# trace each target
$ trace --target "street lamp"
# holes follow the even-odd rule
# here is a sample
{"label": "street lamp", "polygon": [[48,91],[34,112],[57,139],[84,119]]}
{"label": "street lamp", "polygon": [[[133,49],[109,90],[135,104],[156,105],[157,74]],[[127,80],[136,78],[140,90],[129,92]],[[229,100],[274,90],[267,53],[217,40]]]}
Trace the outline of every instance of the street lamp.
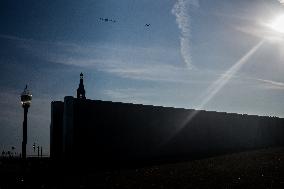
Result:
{"label": "street lamp", "polygon": [[27,84],[24,90],[21,95],[21,100],[22,106],[24,109],[24,114],[23,129],[23,133],[22,150],[22,158],[25,159],[26,157],[26,152],[27,136],[27,117],[28,109],[30,106],[32,98],[32,96],[29,90],[27,88]]}

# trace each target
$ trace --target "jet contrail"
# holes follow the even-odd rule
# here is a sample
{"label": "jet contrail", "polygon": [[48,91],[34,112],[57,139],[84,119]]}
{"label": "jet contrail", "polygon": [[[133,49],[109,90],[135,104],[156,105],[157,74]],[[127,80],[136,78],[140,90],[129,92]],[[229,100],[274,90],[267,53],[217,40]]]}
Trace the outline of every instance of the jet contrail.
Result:
{"label": "jet contrail", "polygon": [[206,91],[206,94],[204,99],[197,108],[197,109],[201,109],[218,93],[228,82],[235,74],[235,73],[239,71],[240,69],[249,59],[260,47],[264,42],[264,40],[262,40],[256,45],[246,54],[239,60],[229,69],[218,79],[213,83],[210,86]]}
{"label": "jet contrail", "polygon": [[174,16],[175,14],[176,20],[176,21],[181,32],[180,39],[180,49],[182,57],[188,68],[192,69],[190,46],[191,30],[190,32],[191,23],[191,19],[189,14],[190,8],[197,7],[199,7],[199,1],[197,0],[178,0],[174,5],[171,11]]}

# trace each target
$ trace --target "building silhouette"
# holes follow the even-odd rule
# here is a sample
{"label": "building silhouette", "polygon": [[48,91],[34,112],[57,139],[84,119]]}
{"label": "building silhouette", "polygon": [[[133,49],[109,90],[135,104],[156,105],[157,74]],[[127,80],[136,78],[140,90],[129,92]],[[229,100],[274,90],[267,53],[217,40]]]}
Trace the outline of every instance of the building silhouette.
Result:
{"label": "building silhouette", "polygon": [[50,152],[51,158],[67,160],[76,160],[80,159],[89,160],[94,163],[111,162],[115,164],[119,164],[140,161],[160,161],[170,159],[192,159],[239,151],[262,148],[272,146],[284,146],[284,118],[241,114],[198,110],[147,105],[104,101],[86,99],[83,81],[83,75],[81,72],[79,88],[77,90],[77,98],[70,96],[64,97],[64,102],[54,100],[51,104],[51,129]]}
{"label": "building silhouette", "polygon": [[81,73],[80,76],[80,81],[79,86],[77,90],[77,98],[80,99],[86,99],[85,95],[85,91],[83,81],[83,73]]}

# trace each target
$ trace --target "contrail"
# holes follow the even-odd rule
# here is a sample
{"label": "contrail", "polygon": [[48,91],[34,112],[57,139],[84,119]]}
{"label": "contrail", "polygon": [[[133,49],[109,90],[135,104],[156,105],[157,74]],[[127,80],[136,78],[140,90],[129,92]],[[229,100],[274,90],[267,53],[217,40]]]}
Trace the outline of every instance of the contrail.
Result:
{"label": "contrail", "polygon": [[203,109],[206,104],[225,86],[228,82],[241,68],[251,57],[262,45],[264,43],[264,39],[258,43],[250,50],[229,69],[218,79],[210,85],[203,96],[205,96],[201,103],[197,106],[196,111],[194,111],[187,116],[180,125],[178,125],[176,129],[162,144],[163,145],[167,143],[169,141],[189,123],[199,112],[199,110]]}
{"label": "contrail", "polygon": [[239,71],[240,69],[249,59],[260,47],[264,42],[264,40],[262,40],[256,45],[246,54],[238,61],[218,79],[212,84],[210,86],[206,91],[206,96],[204,99],[197,108],[197,109],[201,109],[218,93],[228,82],[235,74],[235,73]]}
{"label": "contrail", "polygon": [[182,57],[188,68],[192,69],[191,56],[190,44],[191,32],[191,19],[189,14],[190,8],[199,7],[199,1],[197,0],[178,0],[174,5],[171,11],[174,16],[175,14],[176,20],[176,21],[181,32],[180,41],[180,49]]}

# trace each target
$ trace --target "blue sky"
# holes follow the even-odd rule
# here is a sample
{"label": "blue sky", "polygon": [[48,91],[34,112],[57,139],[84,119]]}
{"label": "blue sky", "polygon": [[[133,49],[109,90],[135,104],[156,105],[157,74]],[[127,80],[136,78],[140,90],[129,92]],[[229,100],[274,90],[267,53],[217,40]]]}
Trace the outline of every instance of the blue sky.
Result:
{"label": "blue sky", "polygon": [[[28,118],[28,150],[31,155],[33,142],[43,146],[45,154],[49,152],[50,103],[53,100],[63,100],[64,96],[74,95],[78,86],[80,72],[84,72],[86,95],[88,99],[95,99],[200,109],[219,111],[284,117],[284,102],[283,98],[284,86],[284,57],[283,34],[276,33],[265,25],[279,15],[284,14],[284,4],[279,0],[240,0],[236,1],[220,0],[119,0],[84,0],[78,1],[64,0],[51,2],[46,0],[2,0],[0,4],[0,93],[2,110],[0,114],[0,150],[10,150],[11,146],[16,146],[16,150],[20,151],[22,136],[22,127],[23,111],[19,102],[19,97],[26,83],[34,95]],[[113,19],[118,22],[101,22],[100,17]],[[152,25],[145,27],[146,23]]]}

